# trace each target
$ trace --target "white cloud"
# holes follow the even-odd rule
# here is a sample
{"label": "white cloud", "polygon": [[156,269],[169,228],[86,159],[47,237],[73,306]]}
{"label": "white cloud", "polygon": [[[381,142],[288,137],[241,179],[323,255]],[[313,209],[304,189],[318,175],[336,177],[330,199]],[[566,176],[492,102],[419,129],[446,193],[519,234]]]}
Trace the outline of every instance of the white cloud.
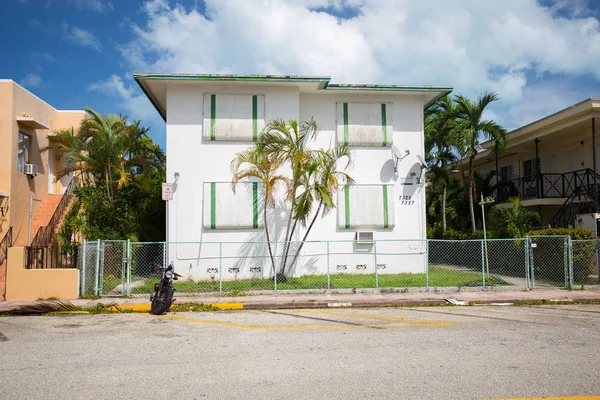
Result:
{"label": "white cloud", "polygon": [[82,28],[75,26],[70,26],[66,23],[62,23],[61,26],[63,33],[64,38],[71,43],[77,45],[88,47],[100,52],[101,50],[101,44],[99,40],[90,32]]}
{"label": "white cloud", "polygon": [[104,2],[100,0],[71,0],[79,9],[84,10],[88,10],[101,13],[106,13],[112,11],[114,11],[114,7],[110,1]]}
{"label": "white cloud", "polygon": [[[600,79],[600,22],[589,13],[584,0],[560,0],[551,7],[544,7],[534,0],[505,0],[501,1],[457,0],[448,3],[435,0],[230,0],[206,0],[206,15],[166,0],[149,0],[142,7],[146,22],[132,27],[132,39],[118,47],[128,67],[143,72],[237,73],[331,75],[333,82],[453,85],[457,91],[473,97],[486,89],[497,91],[503,100],[493,108],[500,122],[510,124],[538,115],[537,111],[519,111],[520,105],[534,97],[551,108],[560,104],[536,95],[541,89],[532,87],[531,77],[548,75],[589,75],[598,88]],[[357,17],[340,19],[315,9],[353,10]]]}
{"label": "white cloud", "polygon": [[[153,107],[144,94],[132,83],[127,85],[119,75],[113,75],[107,79],[94,83],[88,86],[87,90],[101,93],[119,98],[119,107],[123,110],[125,114],[136,120],[142,120],[143,126],[155,128],[158,127],[164,128],[164,122],[158,113]],[[150,132],[156,139],[156,135],[162,133],[154,129]]]}
{"label": "white cloud", "polygon": [[43,83],[41,78],[40,75],[33,73],[28,73],[20,82],[20,84],[25,87],[30,88],[34,88],[42,86]]}

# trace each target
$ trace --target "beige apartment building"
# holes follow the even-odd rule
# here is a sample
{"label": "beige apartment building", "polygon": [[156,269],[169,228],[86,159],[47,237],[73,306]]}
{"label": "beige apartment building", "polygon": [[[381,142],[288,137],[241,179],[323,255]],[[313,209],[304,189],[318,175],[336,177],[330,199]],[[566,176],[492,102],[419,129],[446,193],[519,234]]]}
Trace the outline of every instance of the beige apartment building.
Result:
{"label": "beige apartment building", "polygon": [[598,197],[600,190],[596,189],[600,183],[600,138],[596,137],[596,133],[600,128],[600,99],[590,98],[546,117],[512,131],[508,135],[507,147],[503,154],[496,156],[491,152],[492,143],[488,142],[482,144],[483,150],[476,157],[474,170],[484,175],[492,171],[498,171],[497,177],[492,178],[492,194],[497,204],[506,204],[509,197],[519,196],[523,206],[536,210],[541,214],[543,226],[562,227],[581,227],[596,232],[596,215],[598,211]]}
{"label": "beige apartment building", "polygon": [[[73,128],[77,130],[86,114],[81,110],[57,110],[12,80],[0,80],[0,300],[4,296],[6,273],[6,249],[9,245],[16,246],[26,246],[32,240],[39,228],[47,225],[55,212],[58,204],[72,177],[67,176],[59,180],[54,179],[64,163],[51,151],[40,153],[40,149],[48,145],[52,131]],[[30,204],[33,204],[30,229]]]}

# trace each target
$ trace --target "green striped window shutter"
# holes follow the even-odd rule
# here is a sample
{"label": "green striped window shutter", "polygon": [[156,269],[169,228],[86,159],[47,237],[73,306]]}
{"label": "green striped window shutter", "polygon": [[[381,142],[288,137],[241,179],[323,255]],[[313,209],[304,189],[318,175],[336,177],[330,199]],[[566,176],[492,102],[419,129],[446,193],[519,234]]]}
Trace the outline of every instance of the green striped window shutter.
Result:
{"label": "green striped window shutter", "polygon": [[338,196],[338,203],[337,207],[338,215],[338,227],[342,229],[358,229],[367,228],[372,229],[383,228],[383,229],[395,227],[393,185],[353,185],[343,189]]}
{"label": "green striped window shutter", "polygon": [[204,104],[203,138],[208,141],[255,141],[258,135],[265,125],[265,96],[258,94],[224,94],[206,93],[203,100]]}
{"label": "green striped window shutter", "polygon": [[206,229],[259,229],[264,227],[262,219],[263,193],[263,184],[255,182],[241,182],[236,185],[236,192],[234,193],[230,182],[205,182],[203,186],[203,227]]}
{"label": "green striped window shutter", "polygon": [[384,147],[393,145],[392,103],[364,103],[347,102],[343,103],[337,103],[337,140],[338,144],[346,144],[352,146]]}

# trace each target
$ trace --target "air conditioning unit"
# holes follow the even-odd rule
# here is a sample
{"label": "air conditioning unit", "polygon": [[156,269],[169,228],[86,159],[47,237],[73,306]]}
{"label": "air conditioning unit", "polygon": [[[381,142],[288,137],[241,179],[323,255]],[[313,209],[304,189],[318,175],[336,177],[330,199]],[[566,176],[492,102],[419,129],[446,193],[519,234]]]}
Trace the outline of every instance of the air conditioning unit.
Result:
{"label": "air conditioning unit", "polygon": [[356,234],[356,243],[359,244],[373,244],[374,240],[374,232],[370,231],[358,231]]}
{"label": "air conditioning unit", "polygon": [[23,173],[27,175],[37,175],[38,172],[37,165],[31,164],[25,164]]}

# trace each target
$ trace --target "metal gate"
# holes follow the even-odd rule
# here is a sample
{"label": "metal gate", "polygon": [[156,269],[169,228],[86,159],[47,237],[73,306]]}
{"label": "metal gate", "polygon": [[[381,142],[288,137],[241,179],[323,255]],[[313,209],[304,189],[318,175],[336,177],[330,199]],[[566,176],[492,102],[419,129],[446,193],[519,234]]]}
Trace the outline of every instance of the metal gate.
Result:
{"label": "metal gate", "polygon": [[529,252],[529,265],[528,272],[531,288],[550,287],[556,287],[571,288],[573,284],[572,259],[571,248],[571,240],[570,236],[528,236]]}
{"label": "metal gate", "polygon": [[100,253],[98,288],[98,295],[105,296],[123,296],[128,294],[129,275],[128,241],[124,240],[106,240],[101,242]]}

